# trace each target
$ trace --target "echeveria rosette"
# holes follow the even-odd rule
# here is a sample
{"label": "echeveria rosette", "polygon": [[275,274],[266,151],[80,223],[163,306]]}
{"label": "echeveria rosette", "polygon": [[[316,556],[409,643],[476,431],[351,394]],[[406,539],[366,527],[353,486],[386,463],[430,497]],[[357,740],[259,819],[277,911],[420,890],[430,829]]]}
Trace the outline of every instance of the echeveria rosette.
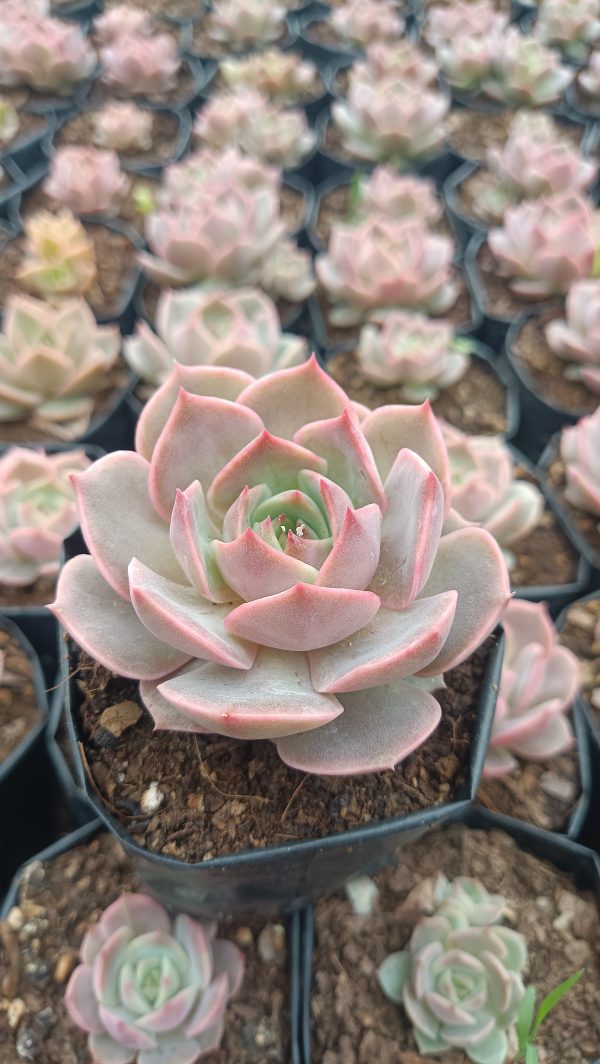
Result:
{"label": "echeveria rosette", "polygon": [[473,918],[477,911],[472,898],[479,899],[488,918],[501,919],[503,898],[488,894],[479,883],[464,879],[459,890],[448,889],[447,896],[432,915],[418,921],[406,950],[390,954],[378,969],[378,980],[386,997],[403,1007],[413,1026],[413,1032],[420,1054],[436,1056],[460,1048],[473,1064],[503,1064],[514,1056],[516,1049],[516,1022],[525,990],[522,974],[527,963],[527,946],[521,934],[499,923],[485,922],[479,926]]}
{"label": "echeveria rosette", "polygon": [[121,169],[117,152],[88,146],[66,145],[54,149],[48,178],[44,184],[44,191],[51,199],[67,208],[77,215],[93,215],[102,214],[108,217],[115,217],[119,212],[130,187],[130,180]]}
{"label": "echeveria rosette", "polygon": [[482,88],[485,94],[507,106],[516,107],[543,107],[558,101],[573,79],[574,71],[561,63],[559,54],[532,36],[524,35],[515,26],[511,26],[492,41],[492,68],[489,78],[484,81]]}
{"label": "echeveria rosette", "polygon": [[109,90],[121,95],[144,96],[151,97],[168,93],[176,89],[181,63],[175,38],[167,33],[159,33],[148,36],[138,33],[125,34],[116,37],[100,48],[100,59],[103,67],[102,80]]}
{"label": "echeveria rosette", "polygon": [[152,20],[147,11],[132,4],[122,3],[117,3],[93,20],[93,31],[95,39],[102,44],[108,44],[126,36],[138,36],[147,37],[152,35]]}
{"label": "echeveria rosette", "polygon": [[135,335],[127,338],[124,345],[124,355],[134,372],[153,386],[162,383],[172,371],[173,364],[229,366],[258,377],[272,370],[296,365],[307,357],[306,341],[301,337],[281,332],[279,317],[274,303],[261,290],[249,288],[222,290],[198,287],[179,291],[167,289],[159,297],[156,314],[157,336],[145,322],[138,322]]}
{"label": "echeveria rosette", "polygon": [[72,473],[84,471],[91,463],[82,449],[50,455],[25,448],[11,447],[0,459],[0,582],[10,586],[29,586],[39,578],[55,576],[58,572],[63,541],[75,528],[78,522],[74,493],[69,478]]}
{"label": "echeveria rosette", "polygon": [[476,523],[487,529],[501,547],[510,570],[514,566],[515,558],[510,548],[538,525],[544,506],[544,498],[537,486],[517,477],[514,461],[509,449],[500,437],[471,436],[443,422],[443,433],[448,450],[452,491],[452,508],[464,521]]}
{"label": "echeveria rosette", "polygon": [[227,1002],[240,988],[244,972],[244,957],[232,942],[216,938],[216,923],[201,923],[181,913],[172,921],[165,909],[146,894],[122,894],[85,934],[80,951],[81,963],[71,974],[65,996],[65,1005],[72,1022],[89,1034],[89,1048],[94,1064],[192,1064],[219,1048],[223,1034]]}
{"label": "echeveria rosette", "polygon": [[358,192],[357,215],[361,219],[378,214],[395,221],[408,220],[419,222],[429,227],[434,227],[443,217],[443,205],[438,195],[432,180],[408,174],[400,174],[392,166],[380,165],[375,168],[370,175],[359,181]]}
{"label": "echeveria rosette", "polygon": [[286,8],[278,3],[265,4],[262,0],[215,0],[212,5],[206,27],[210,40],[225,46],[227,52],[237,52],[261,45],[268,44],[282,37],[285,31]]}
{"label": "echeveria rosette", "polygon": [[424,34],[427,41],[435,50],[442,44],[450,43],[466,38],[486,38],[493,34],[504,31],[508,24],[508,17],[506,13],[497,10],[496,6],[488,0],[459,0],[451,4],[435,4],[428,8]]}
{"label": "echeveria rosette", "polygon": [[570,288],[566,301],[566,319],[555,319],[546,325],[545,332],[546,339],[553,352],[569,363],[565,368],[565,378],[580,380],[594,393],[600,394],[600,280],[585,280],[575,284]]}
{"label": "echeveria rosette", "polygon": [[560,0],[542,0],[539,6],[539,11],[535,27],[536,36],[545,44],[557,47],[570,59],[576,62],[584,62],[592,48],[600,38],[600,10],[597,0],[570,0],[566,5]]}
{"label": "echeveria rosette", "polygon": [[440,706],[415,675],[434,678],[466,658],[490,632],[508,596],[507,572],[495,540],[480,528],[464,528],[442,536],[443,519],[449,508],[447,456],[440,429],[429,407],[385,407],[367,414],[361,424],[345,393],[312,360],[255,381],[241,370],[179,367],[145,407],[138,424],[135,453],[117,451],[74,480],[83,533],[92,555],[73,558],[62,571],[53,610],[79,645],[116,673],[141,680],[141,695],[158,728],[214,732],[242,739],[274,739],[283,760],[293,767],[322,774],[351,774],[390,768],[426,739],[440,719]]}
{"label": "echeveria rosette", "polygon": [[600,517],[600,406],[593,414],[580,419],[575,425],[566,427],[562,430],[560,442],[560,453],[565,466],[566,486],[565,497],[576,508]]}
{"label": "echeveria rosette", "polygon": [[331,27],[341,40],[354,46],[363,47],[376,41],[390,41],[401,38],[404,28],[404,20],[400,17],[397,7],[388,0],[348,0],[331,11],[330,20]]}
{"label": "echeveria rosette", "polygon": [[356,62],[349,72],[350,84],[377,82],[389,76],[404,81],[409,84],[417,84],[423,88],[434,86],[439,75],[438,66],[427,53],[420,49],[416,43],[406,38],[399,41],[373,43],[366,48],[364,60]]}
{"label": "echeveria rosette", "polygon": [[313,63],[304,59],[296,52],[285,52],[273,47],[247,56],[226,58],[219,64],[219,73],[221,78],[229,88],[235,89],[240,87],[255,88],[275,102],[284,105],[292,105],[301,101],[304,96],[315,94],[318,90],[318,73]]}
{"label": "echeveria rosette", "polygon": [[32,11],[29,7],[2,4],[2,38],[0,42],[0,84],[5,86],[26,85],[41,92],[55,93],[61,96],[72,94],[78,84],[93,75],[97,64],[96,55],[79,26]]}
{"label": "echeveria rosette", "polygon": [[97,270],[94,246],[81,222],[69,210],[63,209],[53,213],[43,210],[30,215],[24,223],[25,244],[22,264],[17,273],[17,280],[24,289],[45,299],[61,299],[68,296],[79,296],[87,293],[96,280]]}
{"label": "echeveria rosette", "polygon": [[233,143],[250,156],[266,163],[288,168],[299,166],[313,149],[316,142],[316,134],[308,125],[304,111],[276,104],[257,89],[248,86],[215,94],[205,105],[196,119],[194,133],[200,143],[216,148],[224,148]]}
{"label": "echeveria rosette", "polygon": [[386,316],[381,327],[370,323],[362,327],[357,348],[357,360],[363,375],[380,387],[395,386],[401,388],[402,398],[408,402],[421,402],[425,399],[436,399],[441,391],[460,380],[469,366],[468,342],[456,340],[452,323],[445,321],[437,321],[420,314],[395,311]]}
{"label": "echeveria rosette", "polygon": [[505,644],[502,672],[493,726],[484,771],[487,778],[500,777],[509,774],[518,767],[517,758],[528,760],[553,758],[568,750],[574,743],[573,731],[566,715],[579,690],[579,665],[576,656],[568,649],[558,645],[556,633],[545,604],[512,599],[507,605],[501,618],[505,633]]}

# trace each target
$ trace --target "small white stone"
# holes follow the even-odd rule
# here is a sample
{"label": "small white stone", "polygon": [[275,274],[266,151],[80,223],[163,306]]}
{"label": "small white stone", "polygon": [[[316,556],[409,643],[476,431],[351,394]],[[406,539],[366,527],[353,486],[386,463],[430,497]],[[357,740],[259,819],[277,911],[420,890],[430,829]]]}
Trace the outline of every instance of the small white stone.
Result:
{"label": "small white stone", "polygon": [[141,797],[140,806],[143,813],[150,815],[156,812],[160,807],[164,800],[164,794],[160,791],[158,781],[152,781]]}
{"label": "small white stone", "polygon": [[18,931],[23,927],[24,921],[24,917],[22,911],[18,906],[14,906],[9,912],[7,916],[6,921],[10,929],[14,931]]}
{"label": "small white stone", "polygon": [[19,998],[15,998],[9,1002],[7,1010],[7,1021],[10,1028],[15,1029],[19,1024],[26,1010],[25,1002]]}

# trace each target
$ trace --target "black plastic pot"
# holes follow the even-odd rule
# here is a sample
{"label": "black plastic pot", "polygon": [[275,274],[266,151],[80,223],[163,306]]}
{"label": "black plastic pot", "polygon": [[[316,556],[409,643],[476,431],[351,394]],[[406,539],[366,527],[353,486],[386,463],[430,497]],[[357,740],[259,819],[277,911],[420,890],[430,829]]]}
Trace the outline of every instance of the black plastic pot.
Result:
{"label": "black plastic pot", "polygon": [[[505,431],[502,435],[505,440],[512,440],[517,430],[520,419],[520,412],[518,392],[512,375],[505,365],[497,359],[491,351],[475,339],[469,339],[472,346],[470,358],[488,367],[498,379],[504,388],[506,395],[505,413],[507,425]],[[336,345],[324,351],[323,355],[318,355],[319,360],[325,369],[330,358],[341,351],[349,351],[356,347],[356,343],[347,341]],[[382,389],[382,398],[385,398],[385,389]]]}
{"label": "black plastic pot", "polygon": [[[120,840],[148,890],[166,903],[194,914],[269,912],[296,909],[326,892],[334,890],[347,879],[447,818],[451,812],[473,799],[479,785],[493,718],[501,667],[503,636],[497,629],[497,639],[491,650],[482,681],[476,722],[472,739],[467,780],[451,802],[330,836],[256,849],[190,864],[142,849],[107,810],[83,767],[80,751],[83,738],[78,721],[81,696],[74,674],[73,664],[65,650],[62,662],[62,676],[74,760],[77,766],[78,783],[106,825]],[[71,558],[85,548],[79,532],[75,533],[65,542],[65,558]]]}
{"label": "black plastic pot", "polygon": [[505,357],[512,370],[519,390],[522,418],[519,441],[528,455],[534,459],[538,458],[552,435],[561,429],[564,425],[573,424],[591,410],[574,411],[554,405],[541,394],[522,361],[515,353],[514,346],[517,337],[524,324],[534,316],[533,312],[526,312],[514,321],[508,330],[505,341],[504,350]]}
{"label": "black plastic pot", "polygon": [[[593,549],[586,538],[579,530],[572,520],[568,511],[552,487],[548,485],[548,494],[552,499],[553,507],[567,530],[568,534],[587,563],[591,570],[590,577],[594,588],[600,583],[600,554]],[[551,462],[558,452],[560,440],[560,434],[558,433],[550,439],[539,460],[539,469],[545,474]]]}
{"label": "black plastic pot", "polygon": [[[165,107],[158,108],[152,107],[144,102],[137,105],[142,109],[151,110],[158,115],[168,115],[177,121],[177,134],[175,139],[171,156],[167,159],[160,162],[150,163],[138,157],[129,158],[123,154],[119,155],[121,167],[129,173],[149,177],[158,177],[166,166],[179,160],[187,150],[190,143],[192,131],[192,115],[188,109],[180,109]],[[46,159],[51,160],[55,147],[55,139],[60,129],[74,117],[77,111],[62,117],[45,141],[42,149]],[[81,110],[92,111],[97,109],[88,104]]]}
{"label": "black plastic pot", "polygon": [[576,580],[566,584],[546,585],[517,588],[512,589],[515,598],[533,602],[546,602],[552,617],[556,617],[563,607],[574,599],[582,595],[588,584],[590,573],[590,567],[581,552],[568,523],[556,502],[546,479],[527,457],[510,444],[511,452],[516,463],[524,468],[532,477],[544,497],[546,507],[551,511],[561,531],[579,555],[579,559]]}
{"label": "black plastic pot", "polygon": [[488,226],[475,218],[467,215],[460,209],[458,191],[463,182],[480,168],[478,164],[466,162],[448,176],[443,184],[443,195],[446,212],[451,223],[457,242],[462,249],[466,248],[473,235],[483,239],[487,233]]}
{"label": "black plastic pot", "polygon": [[51,9],[51,13],[53,17],[64,19],[71,21],[82,22],[86,23],[97,16],[104,8],[103,0],[76,0],[70,3],[52,5]]}
{"label": "black plastic pot", "polygon": [[63,113],[83,106],[92,88],[97,74],[97,69],[90,77],[79,82],[67,95],[61,96],[44,92],[37,92],[33,89],[29,90],[30,94],[26,106],[28,111],[53,117]]}
{"label": "black plastic pot", "polygon": [[[325,110],[320,115],[316,123],[316,127],[319,133],[319,148],[315,160],[315,181],[322,183],[331,178],[340,178],[346,175],[350,177],[355,173],[369,173],[378,165],[384,164],[376,161],[363,160],[356,158],[349,160],[331,154],[326,147],[326,138],[327,130],[331,117],[329,111]],[[408,165],[401,171],[407,173],[434,179],[439,188],[452,169],[453,165],[450,153],[445,150],[421,162]]]}
{"label": "black plastic pot", "polygon": [[[579,889],[592,890],[600,906],[600,860],[593,851],[566,838],[499,814],[494,814],[479,807],[467,806],[452,817],[452,821],[463,823],[471,829],[500,830],[511,836],[523,850],[554,865],[558,869],[572,874]],[[312,1022],[310,1003],[313,973],[314,927],[314,911],[310,908],[305,911],[303,922],[301,1009],[300,1033],[302,1053],[302,1064],[318,1064],[313,1055],[311,1046]],[[591,1064],[600,1064],[600,1059]]]}
{"label": "black plastic pot", "polygon": [[596,123],[600,118],[600,104],[595,105],[591,99],[588,107],[584,106],[582,99],[575,90],[575,81],[565,90],[565,96],[569,111],[572,116],[579,121],[589,123]]}
{"label": "black plastic pot", "polygon": [[12,206],[15,200],[19,195],[25,183],[26,179],[25,175],[17,164],[9,158],[2,161],[2,168],[8,176],[9,180],[4,182],[0,189],[0,218],[10,222],[10,218]]}

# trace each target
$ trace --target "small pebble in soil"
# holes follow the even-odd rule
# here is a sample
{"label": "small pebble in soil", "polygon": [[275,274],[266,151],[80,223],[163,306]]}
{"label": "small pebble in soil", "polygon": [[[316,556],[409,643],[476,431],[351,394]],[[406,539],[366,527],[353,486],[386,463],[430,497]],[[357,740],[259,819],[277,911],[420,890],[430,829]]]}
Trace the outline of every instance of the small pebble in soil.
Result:
{"label": "small pebble in soil", "polygon": [[158,810],[164,801],[164,794],[160,791],[158,781],[152,781],[149,786],[142,795],[140,801],[140,807],[143,813],[150,815]]}

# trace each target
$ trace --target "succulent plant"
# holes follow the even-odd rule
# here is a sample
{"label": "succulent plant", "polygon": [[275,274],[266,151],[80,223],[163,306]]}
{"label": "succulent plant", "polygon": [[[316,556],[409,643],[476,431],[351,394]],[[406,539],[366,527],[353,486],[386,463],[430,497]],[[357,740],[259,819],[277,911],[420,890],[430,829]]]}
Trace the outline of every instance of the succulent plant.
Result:
{"label": "succulent plant", "polygon": [[548,139],[532,138],[528,122],[520,122],[518,113],[504,146],[491,146],[487,152],[487,166],[495,180],[495,184],[482,183],[476,195],[477,208],[480,216],[489,221],[500,221],[507,207],[525,200],[534,199],[563,192],[583,193],[596,178],[597,168],[593,162],[584,158],[580,151],[559,135]]}
{"label": "succulent plant", "polygon": [[[429,735],[440,719],[440,707],[427,688],[438,686],[440,674],[466,657],[489,633],[508,595],[507,574],[497,545],[487,532],[470,526],[441,537],[449,469],[441,432],[429,406],[387,407],[367,414],[360,425],[346,394],[320,369],[314,357],[300,366],[271,373],[257,381],[237,369],[178,366],[141,412],[136,435],[137,453],[117,451],[74,479],[82,528],[90,553],[70,560],[61,572],[53,611],[80,646],[111,670],[142,681],[140,693],[158,728],[211,731],[241,739],[273,739],[284,762],[302,771],[341,775],[391,768]],[[432,677],[428,686],[410,676]]]}
{"label": "succulent plant", "polygon": [[90,307],[83,299],[62,300],[56,307],[39,300],[19,295],[8,299],[0,341],[0,421],[15,421],[34,416],[40,420],[60,423],[90,417],[94,394],[106,387],[106,374],[118,357],[120,342],[119,329],[115,326],[98,326]]}
{"label": "succulent plant", "polygon": [[131,35],[118,37],[100,49],[100,59],[103,67],[102,80],[108,89],[120,95],[157,97],[164,96],[176,88],[181,62],[174,37],[167,33],[158,33],[151,36]]}
{"label": "succulent plant", "polygon": [[54,214],[47,211],[39,211],[31,215],[24,221],[25,251],[22,264],[17,274],[18,281],[29,292],[47,298],[82,295],[88,291],[95,281],[97,272],[94,247],[83,226],[70,211],[63,209]]}
{"label": "succulent plant", "polygon": [[229,185],[238,189],[244,194],[278,196],[282,177],[278,169],[253,159],[242,153],[236,145],[223,150],[206,146],[189,155],[182,161],[171,165],[166,169],[157,199],[160,207],[174,209],[187,208],[194,209],[200,206],[206,211],[205,200],[210,200],[218,189]]}
{"label": "succulent plant", "polygon": [[227,1001],[240,989],[244,972],[244,957],[232,942],[216,938],[216,923],[201,923],[181,913],[173,920],[162,906],[144,894],[122,894],[86,933],[80,951],[81,963],[73,970],[65,995],[65,1004],[72,1022],[89,1034],[89,1050],[95,1064],[114,1064],[125,1061],[140,1064],[192,1064],[219,1048],[223,1034]]}
{"label": "succulent plant", "polygon": [[444,120],[449,108],[449,99],[440,92],[426,89],[421,85],[391,74],[372,84],[360,79],[351,81],[346,99],[335,101],[332,106],[333,121],[339,130],[346,150],[360,159],[382,162],[391,162],[398,166],[406,166],[431,156],[442,147],[446,133]]}
{"label": "succulent plant", "polygon": [[227,46],[228,52],[237,52],[263,44],[268,44],[275,41],[284,35],[285,29],[286,8],[279,3],[265,4],[263,0],[213,0],[209,17],[206,22],[206,28],[211,39],[215,42]]}
{"label": "succulent plant", "polygon": [[97,61],[93,50],[77,25],[48,17],[38,16],[34,13],[12,19],[3,10],[2,41],[0,41],[0,85],[25,85],[35,90],[65,95],[72,93],[77,84],[93,75]]}
{"label": "succulent plant", "polygon": [[600,11],[597,0],[570,0],[565,4],[558,0],[540,0],[534,34],[545,44],[557,47],[570,59],[584,62],[591,48],[600,38]]}
{"label": "succulent plant", "polygon": [[484,771],[486,777],[492,778],[510,774],[518,767],[517,757],[527,760],[553,758],[566,751],[574,742],[572,728],[566,716],[577,694],[579,686],[579,665],[576,656],[568,649],[558,645],[556,633],[545,604],[514,599],[507,604],[501,618],[505,633],[505,645],[502,672],[492,731]]}
{"label": "succulent plant", "polygon": [[457,0],[453,3],[434,4],[428,8],[424,32],[425,39],[436,50],[442,45],[468,38],[477,38],[484,39],[491,35],[495,36],[506,29],[508,22],[508,16],[489,0]]}
{"label": "succulent plant", "polygon": [[440,391],[458,381],[465,373],[469,360],[464,341],[455,341],[452,323],[442,321],[435,321],[419,314],[396,311],[386,316],[381,327],[369,324],[362,326],[357,351],[357,358],[363,375],[381,387],[400,386],[403,398],[409,402],[421,402],[426,398],[435,399]]}
{"label": "succulent plant", "polygon": [[566,319],[553,319],[545,328],[545,336],[550,347],[558,356],[566,360],[569,364],[565,369],[565,378],[583,381],[592,391],[600,394],[600,280],[579,281],[570,288],[566,301]]}
{"label": "succulent plant", "polygon": [[576,508],[600,517],[600,406],[593,414],[582,418],[574,425],[563,428],[560,441],[560,453],[565,466],[566,483],[565,497]]}
{"label": "succulent plant", "polygon": [[465,521],[476,523],[487,530],[496,540],[503,550],[509,569],[514,565],[514,558],[509,548],[516,543],[536,527],[543,511],[544,499],[537,486],[517,477],[513,458],[507,446],[499,437],[471,436],[447,424],[443,424],[443,432],[449,454],[453,510]]}
{"label": "succulent plant", "polygon": [[9,96],[0,96],[0,145],[5,145],[11,142],[20,130],[20,120],[18,111]]}
{"label": "succulent plant", "polygon": [[436,1055],[460,1048],[474,1064],[505,1064],[516,1051],[516,1023],[525,990],[521,975],[527,963],[527,946],[521,934],[498,923],[477,924],[471,921],[477,910],[477,898],[483,898],[482,911],[490,913],[503,899],[488,895],[479,882],[464,879],[461,889],[451,891],[432,916],[419,920],[413,932],[407,950],[390,954],[377,971],[378,980],[386,997],[403,1007],[410,1020],[419,1052],[425,1055]]}
{"label": "succulent plant", "polygon": [[557,102],[573,79],[574,71],[561,64],[558,53],[547,47],[534,37],[522,35],[515,27],[509,27],[502,36],[499,48],[494,41],[494,61],[491,76],[483,86],[483,91],[490,97],[510,107],[540,107]]}
{"label": "succulent plant", "polygon": [[128,101],[114,101],[94,113],[94,127],[92,137],[93,143],[98,147],[121,152],[144,152],[151,149],[154,123],[152,111],[143,109]]}
{"label": "succulent plant", "polygon": [[502,227],[491,230],[488,236],[489,247],[497,263],[498,273],[509,279],[509,286],[518,297],[537,300],[566,293],[574,282],[590,276],[594,266],[596,252],[595,217],[590,205],[582,197],[567,192],[533,201],[527,201],[506,210]]}
{"label": "succulent plant", "polygon": [[397,910],[398,915],[414,917],[414,923],[419,916],[447,915],[460,927],[470,926],[482,928],[497,924],[504,918],[508,909],[506,900],[503,896],[489,893],[480,880],[462,875],[450,882],[443,873],[438,872],[422,881],[412,888],[403,900]]}
{"label": "succulent plant", "polygon": [[49,197],[78,215],[102,215],[112,218],[118,214],[130,187],[130,180],[122,171],[117,152],[93,147],[64,145],[56,148],[53,154],[48,178],[44,184],[44,191]]}
{"label": "succulent plant", "polygon": [[600,98],[600,52],[594,51],[591,55],[587,66],[578,74],[577,81],[577,85],[583,94],[594,101]]}
{"label": "succulent plant", "polygon": [[149,15],[143,8],[125,3],[117,3],[94,19],[93,26],[94,35],[100,43],[104,45],[113,43],[124,37],[135,36],[147,37],[152,35],[153,30],[152,21]]}
{"label": "succulent plant", "polygon": [[393,220],[412,220],[431,227],[443,217],[443,207],[432,180],[399,173],[391,166],[381,165],[375,168],[370,175],[359,181],[357,211],[359,218],[378,214]]}
{"label": "succulent plant", "polygon": [[284,108],[272,103],[267,96],[252,88],[242,88],[214,95],[205,105],[195,121],[194,134],[201,143],[217,148],[224,148],[234,143],[244,152],[260,161],[288,168],[299,165],[313,149],[316,141],[316,134],[308,126],[304,110]]}
{"label": "succulent plant", "polygon": [[212,365],[234,367],[257,377],[273,370],[298,364],[307,357],[306,340],[281,331],[276,307],[264,293],[256,289],[216,290],[197,288],[181,291],[166,290],[159,298],[156,316],[158,336],[143,322],[138,322],[135,335],[125,341],[124,354],[133,371],[153,385],[161,384],[173,370],[173,361],[189,366]]}
{"label": "succulent plant", "polygon": [[363,47],[377,41],[388,41],[400,38],[404,30],[404,21],[399,15],[397,6],[389,0],[346,0],[346,2],[335,8],[332,12],[329,19],[331,27],[341,40],[355,46]]}
{"label": "succulent plant", "polygon": [[351,326],[393,310],[419,310],[436,316],[444,313],[456,302],[457,290],[452,278],[453,245],[449,237],[433,234],[422,224],[411,221],[395,222],[374,214],[358,226],[337,225],[333,228],[327,253],[317,256],[315,267],[318,278],[332,307],[329,317],[333,325]]}
{"label": "succulent plant", "polygon": [[482,36],[460,36],[448,41],[442,41],[436,46],[435,55],[448,83],[456,90],[473,95],[479,94],[492,76],[494,58],[502,47],[503,36],[497,32]]}
{"label": "succulent plant", "polygon": [[77,527],[78,521],[74,493],[69,480],[71,473],[82,472],[91,463],[82,449],[53,455],[18,447],[10,447],[0,459],[0,582],[10,586],[29,586],[41,577],[53,577],[59,570],[63,539]]}
{"label": "succulent plant", "polygon": [[309,297],[314,291],[316,285],[310,252],[300,248],[290,239],[280,239],[264,261],[261,276],[261,285],[274,300],[281,299],[294,303],[300,303]]}
{"label": "succulent plant", "polygon": [[219,72],[226,85],[231,89],[246,88],[254,88],[265,95],[274,102],[283,105],[293,105],[312,92],[318,90],[318,73],[314,64],[293,52],[284,52],[279,49],[271,48],[251,55],[240,57],[228,57],[220,63]]}
{"label": "succulent plant", "polygon": [[377,83],[388,77],[426,88],[434,86],[439,74],[438,64],[411,40],[403,39],[393,43],[377,42],[370,45],[366,48],[364,59],[353,65],[350,74],[350,84],[362,82],[368,84]]}

